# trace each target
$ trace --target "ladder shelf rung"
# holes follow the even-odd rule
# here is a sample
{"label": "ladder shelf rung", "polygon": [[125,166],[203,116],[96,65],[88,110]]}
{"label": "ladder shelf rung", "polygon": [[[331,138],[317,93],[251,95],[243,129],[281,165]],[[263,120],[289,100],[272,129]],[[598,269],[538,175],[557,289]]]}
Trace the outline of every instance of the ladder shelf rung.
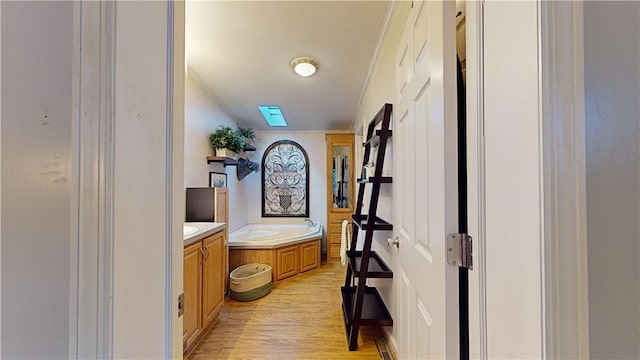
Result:
{"label": "ladder shelf rung", "polygon": [[[370,224],[368,220],[368,215],[359,215],[355,214],[351,216],[355,225],[357,225],[360,229],[365,230],[369,229]],[[378,217],[376,217],[373,223],[373,230],[393,230],[393,225],[386,221]]]}
{"label": "ladder shelf rung", "polygon": [[[374,183],[375,179],[375,177],[368,177],[366,178],[361,178],[357,179],[357,182],[363,184],[370,183]],[[392,177],[388,176],[383,176],[379,178],[379,182],[382,183],[392,183]]]}
{"label": "ladder shelf rung", "polygon": [[[363,147],[367,147],[365,146],[370,145],[373,147],[377,147],[378,146],[381,139],[382,134],[382,130],[376,130],[374,135],[365,142],[363,143]],[[392,137],[392,130],[388,130],[387,133],[387,139]]]}
{"label": "ladder shelf rung", "polygon": [[[393,321],[391,316],[375,287],[365,287],[365,293],[359,325],[368,326],[393,326]],[[349,326],[353,325],[353,314],[357,291],[357,287],[341,287],[343,302],[343,313],[346,325]]]}
{"label": "ladder shelf rung", "polygon": [[[393,273],[383,260],[379,256],[375,251],[369,251],[369,260],[367,274],[366,274],[368,278],[393,278]],[[349,258],[349,265],[353,272],[353,276],[357,278],[360,276],[360,270],[363,251],[346,251]]]}

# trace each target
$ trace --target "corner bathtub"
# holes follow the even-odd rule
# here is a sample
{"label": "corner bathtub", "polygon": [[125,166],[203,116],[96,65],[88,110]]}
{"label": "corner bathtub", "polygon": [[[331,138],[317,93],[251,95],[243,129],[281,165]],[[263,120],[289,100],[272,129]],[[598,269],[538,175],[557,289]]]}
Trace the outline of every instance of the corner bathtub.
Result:
{"label": "corner bathtub", "polygon": [[320,224],[309,226],[303,223],[291,224],[273,224],[249,224],[229,234],[229,255],[230,269],[234,269],[239,266],[250,263],[259,263],[266,264],[272,267],[273,280],[276,282],[320,266],[322,228]]}

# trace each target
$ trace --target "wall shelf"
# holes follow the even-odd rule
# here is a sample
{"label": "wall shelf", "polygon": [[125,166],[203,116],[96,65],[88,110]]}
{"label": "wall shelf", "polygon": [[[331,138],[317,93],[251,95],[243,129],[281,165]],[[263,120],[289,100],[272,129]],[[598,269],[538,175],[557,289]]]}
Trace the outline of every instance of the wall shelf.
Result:
{"label": "wall shelf", "polygon": [[[237,166],[238,164],[238,160],[226,157],[210,156],[207,157],[207,162],[208,164],[215,163],[222,163],[224,167],[229,166]],[[246,144],[244,147],[243,151],[245,152],[252,151],[256,151],[256,147],[255,146],[250,144]]]}
{"label": "wall shelf", "polygon": [[[361,215],[353,214],[352,217],[353,223],[361,229],[364,230],[368,230],[370,226],[368,219],[368,215]],[[372,229],[375,230],[389,230],[389,231],[393,230],[393,225],[386,221],[376,216],[373,225]]]}
{"label": "wall shelf", "polygon": [[238,161],[234,159],[225,157],[208,156],[207,158],[207,162],[208,164],[215,163],[222,163],[224,167],[229,166],[236,166],[238,165]]}
{"label": "wall shelf", "polygon": [[[366,287],[364,297],[362,304],[361,315],[358,321],[359,325],[368,326],[391,326],[394,324],[390,314],[380,296],[376,288],[372,287]],[[348,328],[353,325],[354,309],[356,301],[356,288],[350,287],[341,287],[343,302],[343,312],[346,326]]]}
{"label": "wall shelf", "polygon": [[[370,251],[369,255],[371,260],[368,264],[367,277],[370,278],[393,278],[393,273],[387,265],[379,256],[375,251]],[[360,275],[361,265],[362,251],[346,251],[349,258],[349,265],[354,274],[354,276],[359,277]]]}

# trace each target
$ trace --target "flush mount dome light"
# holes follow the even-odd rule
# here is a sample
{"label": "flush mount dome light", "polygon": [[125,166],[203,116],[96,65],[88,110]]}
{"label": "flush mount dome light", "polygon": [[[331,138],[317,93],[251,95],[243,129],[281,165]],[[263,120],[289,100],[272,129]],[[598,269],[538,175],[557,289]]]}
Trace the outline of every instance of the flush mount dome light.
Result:
{"label": "flush mount dome light", "polygon": [[313,59],[309,57],[298,57],[291,62],[291,66],[295,73],[303,77],[307,77],[312,75],[316,72],[318,67],[318,63]]}

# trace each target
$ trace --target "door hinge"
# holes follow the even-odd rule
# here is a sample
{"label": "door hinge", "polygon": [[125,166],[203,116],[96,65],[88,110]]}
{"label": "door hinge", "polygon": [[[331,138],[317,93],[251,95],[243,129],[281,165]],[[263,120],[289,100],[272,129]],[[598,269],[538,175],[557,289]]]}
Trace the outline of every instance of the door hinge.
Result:
{"label": "door hinge", "polygon": [[453,266],[466,268],[471,270],[473,269],[472,252],[472,236],[465,233],[454,233],[447,236],[447,261],[449,265]]}
{"label": "door hinge", "polygon": [[178,317],[182,316],[184,312],[184,293],[181,293],[178,297]]}

